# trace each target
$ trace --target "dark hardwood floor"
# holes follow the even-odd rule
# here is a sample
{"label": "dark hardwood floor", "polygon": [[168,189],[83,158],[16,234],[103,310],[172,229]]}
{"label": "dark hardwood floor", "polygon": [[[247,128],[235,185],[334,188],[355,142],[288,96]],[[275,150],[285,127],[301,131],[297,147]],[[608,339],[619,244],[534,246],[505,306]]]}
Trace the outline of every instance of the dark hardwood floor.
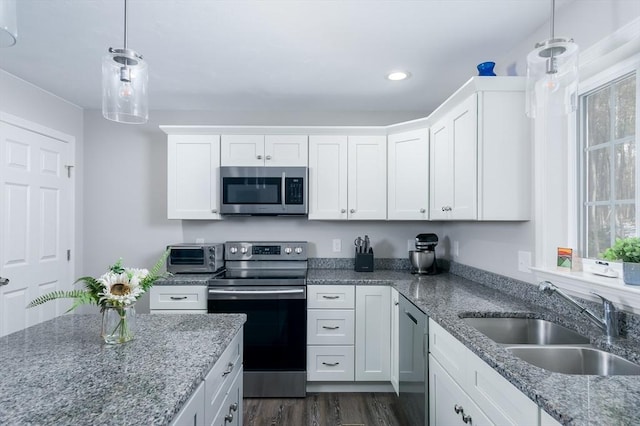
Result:
{"label": "dark hardwood floor", "polygon": [[393,426],[409,426],[399,407],[396,395],[392,393],[308,393],[306,398],[291,398],[283,399],[261,398],[247,398],[243,399],[244,409],[244,426],[372,426],[376,425]]}

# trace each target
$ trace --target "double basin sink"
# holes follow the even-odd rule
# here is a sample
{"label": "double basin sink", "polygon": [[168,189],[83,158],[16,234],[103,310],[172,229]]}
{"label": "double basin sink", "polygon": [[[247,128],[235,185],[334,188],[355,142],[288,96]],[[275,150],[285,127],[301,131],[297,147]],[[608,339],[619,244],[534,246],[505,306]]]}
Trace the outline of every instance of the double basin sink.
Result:
{"label": "double basin sink", "polygon": [[506,349],[514,355],[531,364],[549,371],[566,374],[581,375],[600,375],[604,376],[619,375],[640,375],[640,366],[616,355],[591,347],[589,339],[565,327],[546,320],[526,318],[504,317],[466,317],[460,319],[497,343],[505,345]]}

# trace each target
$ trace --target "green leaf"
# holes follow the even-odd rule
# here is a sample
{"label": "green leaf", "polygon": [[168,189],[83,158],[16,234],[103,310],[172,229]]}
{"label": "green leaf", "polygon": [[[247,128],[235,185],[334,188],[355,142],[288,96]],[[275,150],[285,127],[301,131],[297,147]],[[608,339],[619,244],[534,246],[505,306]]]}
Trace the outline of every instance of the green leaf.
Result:
{"label": "green leaf", "polygon": [[[28,304],[26,308],[31,308],[45,303],[54,300],[64,298],[71,298],[84,301],[82,303],[87,303],[83,300],[85,300],[86,296],[86,292],[81,290],[73,290],[65,291],[59,290],[41,296],[35,299]],[[77,302],[73,306],[75,309]]]}

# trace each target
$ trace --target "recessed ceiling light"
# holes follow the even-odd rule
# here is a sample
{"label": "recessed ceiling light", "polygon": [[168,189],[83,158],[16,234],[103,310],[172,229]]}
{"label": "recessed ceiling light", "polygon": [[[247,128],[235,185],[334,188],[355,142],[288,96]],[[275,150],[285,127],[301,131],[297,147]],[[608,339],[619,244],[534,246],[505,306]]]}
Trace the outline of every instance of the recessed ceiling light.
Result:
{"label": "recessed ceiling light", "polygon": [[387,77],[389,80],[396,81],[404,80],[410,77],[411,74],[409,72],[401,71],[397,71],[395,72],[391,72]]}

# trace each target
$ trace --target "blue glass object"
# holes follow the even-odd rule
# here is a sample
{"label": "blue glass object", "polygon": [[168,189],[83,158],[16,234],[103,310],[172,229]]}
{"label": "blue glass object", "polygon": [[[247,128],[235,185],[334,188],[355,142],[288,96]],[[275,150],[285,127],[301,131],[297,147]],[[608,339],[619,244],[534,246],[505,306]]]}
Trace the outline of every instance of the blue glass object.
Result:
{"label": "blue glass object", "polygon": [[495,72],[494,71],[495,62],[484,62],[477,65],[478,73],[479,71],[479,76],[496,76]]}

